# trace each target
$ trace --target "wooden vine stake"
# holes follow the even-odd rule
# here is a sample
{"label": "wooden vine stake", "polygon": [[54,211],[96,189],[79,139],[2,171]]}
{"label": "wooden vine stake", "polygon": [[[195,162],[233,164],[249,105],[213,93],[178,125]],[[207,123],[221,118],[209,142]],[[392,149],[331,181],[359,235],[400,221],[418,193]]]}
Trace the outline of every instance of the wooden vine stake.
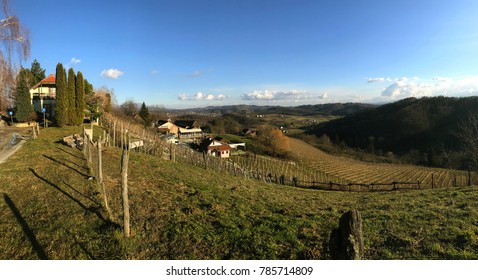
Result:
{"label": "wooden vine stake", "polygon": [[108,203],[106,190],[105,186],[103,182],[103,178],[102,161],[102,149],[103,141],[101,137],[100,137],[97,144],[98,162],[98,182],[100,185],[103,197],[104,202],[104,206],[111,218],[112,216]]}
{"label": "wooden vine stake", "polygon": [[[126,130],[124,134],[125,142],[127,143],[123,148],[121,163],[121,183],[122,189],[123,211],[123,229],[124,237],[129,238],[130,236],[130,213],[129,209],[128,186],[128,172],[129,150],[129,139],[128,130]],[[123,139],[123,135],[121,138]]]}

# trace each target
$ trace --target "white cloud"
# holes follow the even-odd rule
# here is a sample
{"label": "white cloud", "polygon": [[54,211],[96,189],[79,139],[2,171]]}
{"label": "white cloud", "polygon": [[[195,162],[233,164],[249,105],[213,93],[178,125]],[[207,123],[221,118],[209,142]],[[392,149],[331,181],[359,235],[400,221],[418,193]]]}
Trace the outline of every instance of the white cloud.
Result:
{"label": "white cloud", "polygon": [[81,63],[81,59],[78,59],[74,57],[72,59],[71,57],[70,64],[72,64],[72,65]]}
{"label": "white cloud", "polygon": [[226,96],[222,94],[216,95],[211,94],[207,94],[200,92],[195,93],[197,94],[192,95],[192,96],[186,93],[183,93],[178,95],[178,99],[182,101],[197,101],[204,100],[211,101],[224,100],[228,98]]}
{"label": "white cloud", "polygon": [[478,76],[472,77],[451,78],[445,77],[435,77],[430,80],[419,79],[418,77],[414,77],[411,79],[404,77],[396,80],[382,91],[382,96],[394,99],[398,99],[410,97],[436,96],[440,95],[459,96],[465,96],[478,94]]}
{"label": "white cloud", "polygon": [[100,75],[104,78],[117,79],[125,73],[121,71],[120,70],[111,68],[112,69],[104,70],[102,71]]}
{"label": "white cloud", "polygon": [[265,100],[269,101],[286,100],[293,100],[311,98],[309,92],[301,90],[279,91],[261,90],[257,90],[242,95],[242,100]]}
{"label": "white cloud", "polygon": [[154,68],[151,72],[151,75],[155,76],[159,74],[159,71],[155,69]]}
{"label": "white cloud", "polygon": [[320,99],[324,99],[328,98],[328,93],[324,93],[322,94],[321,94],[317,97]]}

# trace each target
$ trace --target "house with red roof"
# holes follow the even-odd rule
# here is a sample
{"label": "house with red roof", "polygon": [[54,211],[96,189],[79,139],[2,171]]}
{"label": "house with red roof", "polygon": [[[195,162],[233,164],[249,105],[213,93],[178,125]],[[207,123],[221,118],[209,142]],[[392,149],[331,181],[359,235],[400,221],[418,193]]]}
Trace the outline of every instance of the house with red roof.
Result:
{"label": "house with red roof", "polygon": [[35,112],[41,113],[43,108],[45,108],[46,117],[50,118],[55,116],[56,96],[56,80],[54,74],[50,74],[49,76],[39,82],[30,89],[30,93],[32,104],[34,108]]}
{"label": "house with red roof", "polygon": [[206,138],[202,143],[201,145],[201,149],[202,151],[207,153],[208,155],[223,158],[228,158],[230,157],[231,147],[226,143],[225,142],[210,138]]}

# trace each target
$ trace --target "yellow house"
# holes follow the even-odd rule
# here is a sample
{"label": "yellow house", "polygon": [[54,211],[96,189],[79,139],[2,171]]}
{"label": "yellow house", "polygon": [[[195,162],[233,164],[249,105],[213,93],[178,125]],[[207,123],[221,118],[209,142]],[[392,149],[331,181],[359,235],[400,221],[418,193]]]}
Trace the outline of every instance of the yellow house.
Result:
{"label": "yellow house", "polygon": [[46,117],[50,118],[55,116],[56,94],[56,80],[54,74],[50,74],[48,77],[42,80],[30,89],[30,93],[32,104],[34,108],[35,112],[41,113],[43,108],[45,108]]}

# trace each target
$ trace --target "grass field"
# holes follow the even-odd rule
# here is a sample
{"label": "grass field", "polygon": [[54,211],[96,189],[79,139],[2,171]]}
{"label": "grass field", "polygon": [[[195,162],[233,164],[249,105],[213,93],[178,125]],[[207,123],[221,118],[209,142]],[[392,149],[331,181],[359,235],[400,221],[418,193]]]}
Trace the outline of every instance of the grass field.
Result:
{"label": "grass field", "polygon": [[120,149],[106,148],[104,155],[105,183],[113,217],[112,222],[103,208],[98,185],[91,179],[82,151],[59,144],[60,137],[82,131],[78,128],[50,128],[43,130],[39,138],[28,142],[0,168],[0,258],[5,259],[329,259],[328,240],[332,229],[336,227],[341,214],[350,209],[356,209],[361,212],[364,224],[365,257],[369,259],[478,259],[478,187],[431,190],[366,193],[333,192],[301,189],[258,182],[159,159],[152,156],[135,153],[131,154],[129,179],[130,192],[132,237],[126,241],[122,236],[121,225]]}

